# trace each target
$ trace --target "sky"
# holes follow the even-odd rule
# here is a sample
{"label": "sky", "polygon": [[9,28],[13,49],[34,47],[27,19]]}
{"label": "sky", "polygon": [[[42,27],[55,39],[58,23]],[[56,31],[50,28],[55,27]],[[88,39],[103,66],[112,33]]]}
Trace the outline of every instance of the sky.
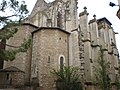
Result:
{"label": "sky", "polygon": [[[117,47],[120,53],[120,18],[119,20],[118,17],[116,15],[117,11],[119,7],[118,6],[112,7],[109,6],[109,3],[112,2],[116,4],[117,5],[118,5],[118,1],[116,0],[78,0],[78,13],[82,12],[85,5],[87,8],[87,10],[89,14],[88,18],[90,19],[88,20],[93,19],[93,15],[95,14],[97,19],[104,17],[106,17],[112,24],[112,26],[115,32],[118,32],[119,34],[116,35],[116,39]],[[30,10],[31,12],[37,0],[25,0],[26,3],[28,7],[29,12]],[[50,2],[54,0],[47,0],[45,0]]]}

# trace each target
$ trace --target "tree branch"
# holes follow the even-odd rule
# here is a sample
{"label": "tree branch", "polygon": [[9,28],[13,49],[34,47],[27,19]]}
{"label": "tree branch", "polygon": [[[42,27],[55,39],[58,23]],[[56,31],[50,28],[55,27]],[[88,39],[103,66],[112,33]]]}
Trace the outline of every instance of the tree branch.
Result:
{"label": "tree branch", "polygon": [[15,48],[19,48],[21,46],[15,46],[7,44],[0,42],[0,44],[11,47]]}

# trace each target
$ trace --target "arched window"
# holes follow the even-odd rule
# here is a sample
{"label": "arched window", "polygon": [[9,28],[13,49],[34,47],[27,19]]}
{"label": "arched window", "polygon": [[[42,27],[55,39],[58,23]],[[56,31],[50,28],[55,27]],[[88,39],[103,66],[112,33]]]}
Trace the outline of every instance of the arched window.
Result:
{"label": "arched window", "polygon": [[57,18],[57,27],[62,28],[62,14],[59,12],[58,11]]}
{"label": "arched window", "polygon": [[64,58],[62,57],[60,57],[60,70],[62,70],[64,65]]}
{"label": "arched window", "polygon": [[59,63],[58,67],[61,71],[62,70],[65,64],[65,56],[64,55],[60,55],[59,58],[58,64]]}

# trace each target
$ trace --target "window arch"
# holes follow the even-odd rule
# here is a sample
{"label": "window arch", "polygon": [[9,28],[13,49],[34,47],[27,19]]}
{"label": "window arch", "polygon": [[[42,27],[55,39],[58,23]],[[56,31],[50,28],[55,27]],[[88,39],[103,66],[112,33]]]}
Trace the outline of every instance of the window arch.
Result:
{"label": "window arch", "polygon": [[59,68],[62,70],[65,63],[65,58],[62,54],[59,58]]}
{"label": "window arch", "polygon": [[64,58],[62,57],[60,57],[60,68],[62,71],[64,64]]}

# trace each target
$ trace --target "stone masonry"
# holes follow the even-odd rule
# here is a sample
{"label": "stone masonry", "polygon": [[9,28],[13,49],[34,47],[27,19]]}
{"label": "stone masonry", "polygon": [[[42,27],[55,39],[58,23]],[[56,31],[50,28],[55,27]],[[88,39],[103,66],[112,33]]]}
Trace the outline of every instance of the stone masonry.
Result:
{"label": "stone masonry", "polygon": [[[43,0],[37,0],[32,12],[28,18],[26,18],[25,22],[22,26],[18,27],[19,29],[17,33],[11,38],[7,42],[8,45],[19,46],[24,39],[32,38],[32,44],[31,46],[26,53],[21,53],[17,54],[16,59],[13,61],[5,61],[3,70],[12,66],[15,67],[24,72],[24,90],[56,90],[56,85],[55,81],[56,81],[55,77],[50,74],[52,73],[50,73],[52,69],[59,70],[60,68],[61,60],[64,66],[71,66],[78,67],[80,71],[81,77],[84,81],[83,83],[84,85],[84,89],[87,90],[99,90],[94,86],[93,81],[94,77],[93,70],[93,66],[97,66],[96,61],[98,59],[100,46],[102,45],[102,46],[104,50],[104,59],[109,62],[110,62],[110,77],[112,81],[113,85],[115,83],[115,79],[117,75],[118,63],[119,55],[116,44],[115,38],[115,34],[116,34],[113,30],[111,22],[106,18],[105,17],[98,19],[97,19],[95,14],[93,17],[94,18],[89,21],[88,22],[88,17],[89,15],[86,7],[84,7],[84,11],[80,13],[78,18],[77,7],[77,0],[56,0],[52,2],[48,3],[47,3]],[[8,47],[7,45],[6,50],[15,49],[12,47]],[[19,81],[19,76],[18,79]]]}

